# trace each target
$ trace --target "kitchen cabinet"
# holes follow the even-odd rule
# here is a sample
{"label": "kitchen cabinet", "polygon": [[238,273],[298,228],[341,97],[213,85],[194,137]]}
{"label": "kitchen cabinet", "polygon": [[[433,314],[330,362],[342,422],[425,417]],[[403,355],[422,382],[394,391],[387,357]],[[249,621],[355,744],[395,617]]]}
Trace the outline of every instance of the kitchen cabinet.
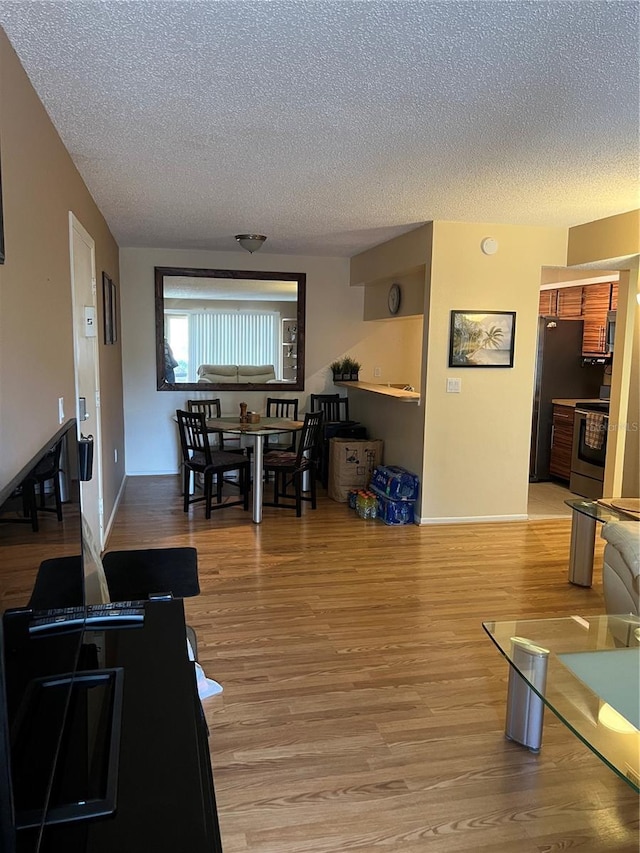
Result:
{"label": "kitchen cabinet", "polygon": [[557,308],[557,299],[558,289],[552,289],[550,290],[541,290],[539,294],[539,316],[555,316]]}
{"label": "kitchen cabinet", "polygon": [[576,319],[582,317],[583,309],[583,287],[581,286],[558,288],[557,305],[557,317],[564,319]]}
{"label": "kitchen cabinet", "polygon": [[282,378],[285,380],[295,380],[297,377],[297,348],[298,344],[297,327],[297,319],[286,318],[282,320],[282,354],[283,374]]}
{"label": "kitchen cabinet", "polygon": [[574,417],[575,411],[574,407],[554,404],[553,409],[551,446],[549,471],[552,476],[566,481],[570,480]]}
{"label": "kitchen cabinet", "polygon": [[617,310],[618,290],[618,283],[614,282],[611,286],[610,309],[613,310]]}
{"label": "kitchen cabinet", "polygon": [[583,309],[582,317],[584,322],[583,341],[583,356],[595,356],[607,354],[606,332],[607,328],[607,314],[610,304],[612,292],[612,283],[590,285],[584,288]]}

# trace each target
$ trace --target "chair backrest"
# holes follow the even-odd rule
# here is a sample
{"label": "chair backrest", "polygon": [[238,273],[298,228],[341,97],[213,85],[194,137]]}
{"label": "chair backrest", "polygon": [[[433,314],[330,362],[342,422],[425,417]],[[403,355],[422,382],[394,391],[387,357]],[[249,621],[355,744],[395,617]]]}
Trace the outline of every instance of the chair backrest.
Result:
{"label": "chair backrest", "polygon": [[38,483],[54,478],[60,470],[60,464],[62,448],[64,436],[49,449],[46,454],[29,473],[25,479],[34,481]]}
{"label": "chair backrest", "polygon": [[221,418],[221,407],[220,398],[211,398],[213,399],[187,400],[187,410],[190,412],[204,412],[206,419]]}
{"label": "chair backrest", "polygon": [[266,401],[266,417],[270,417],[287,418],[293,420],[298,420],[298,406],[299,402],[297,398],[291,399],[268,397]]}
{"label": "chair backrest", "polygon": [[209,443],[206,422],[206,416],[204,412],[191,412],[176,410],[176,414],[178,423],[183,461],[186,465],[190,462],[194,454],[201,454],[207,464],[212,464],[211,448]]}
{"label": "chair backrest", "polygon": [[315,412],[311,413],[306,413],[304,419],[304,425],[301,431],[296,460],[296,468],[308,464],[305,460],[310,460],[315,462],[318,454],[323,418],[322,412]]}
{"label": "chair backrest", "polygon": [[345,421],[349,421],[348,401],[348,397],[342,397],[338,394],[326,395],[322,395],[310,394],[310,400],[311,412],[321,411],[323,415],[325,423]]}

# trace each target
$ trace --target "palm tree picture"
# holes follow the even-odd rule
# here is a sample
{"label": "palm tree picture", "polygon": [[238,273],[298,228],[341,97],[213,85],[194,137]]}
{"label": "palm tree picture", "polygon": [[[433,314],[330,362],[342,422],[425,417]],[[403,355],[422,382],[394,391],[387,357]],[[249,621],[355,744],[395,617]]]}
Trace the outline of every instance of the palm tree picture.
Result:
{"label": "palm tree picture", "polygon": [[454,311],[451,314],[449,361],[449,367],[512,367],[514,354],[515,312],[467,311]]}

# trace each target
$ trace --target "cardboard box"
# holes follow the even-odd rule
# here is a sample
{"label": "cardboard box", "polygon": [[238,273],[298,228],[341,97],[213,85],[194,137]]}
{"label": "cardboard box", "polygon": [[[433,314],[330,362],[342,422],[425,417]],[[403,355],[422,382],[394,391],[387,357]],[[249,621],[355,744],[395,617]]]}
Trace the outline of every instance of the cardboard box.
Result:
{"label": "cardboard box", "polygon": [[330,498],[338,502],[347,502],[350,489],[368,486],[374,470],[382,461],[383,440],[357,440],[345,438],[331,438],[330,443],[328,487],[328,494]]}

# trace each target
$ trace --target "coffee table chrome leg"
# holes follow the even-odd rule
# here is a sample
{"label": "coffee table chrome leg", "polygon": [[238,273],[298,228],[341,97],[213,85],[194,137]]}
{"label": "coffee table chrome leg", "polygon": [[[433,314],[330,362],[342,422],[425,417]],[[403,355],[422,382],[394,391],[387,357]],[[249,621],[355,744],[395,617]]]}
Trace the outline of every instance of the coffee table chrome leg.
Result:
{"label": "coffee table chrome leg", "polygon": [[586,587],[591,587],[592,583],[594,556],[596,523],[595,519],[574,509],[572,513],[571,539],[568,580],[573,584]]}
{"label": "coffee table chrome leg", "polygon": [[[537,692],[543,693],[546,685],[546,676],[549,651],[532,643],[526,639],[518,637],[512,637],[512,652],[510,664],[505,732],[506,737],[526,747],[535,754],[540,751],[542,739],[544,704]],[[532,689],[531,684],[537,689]]]}

